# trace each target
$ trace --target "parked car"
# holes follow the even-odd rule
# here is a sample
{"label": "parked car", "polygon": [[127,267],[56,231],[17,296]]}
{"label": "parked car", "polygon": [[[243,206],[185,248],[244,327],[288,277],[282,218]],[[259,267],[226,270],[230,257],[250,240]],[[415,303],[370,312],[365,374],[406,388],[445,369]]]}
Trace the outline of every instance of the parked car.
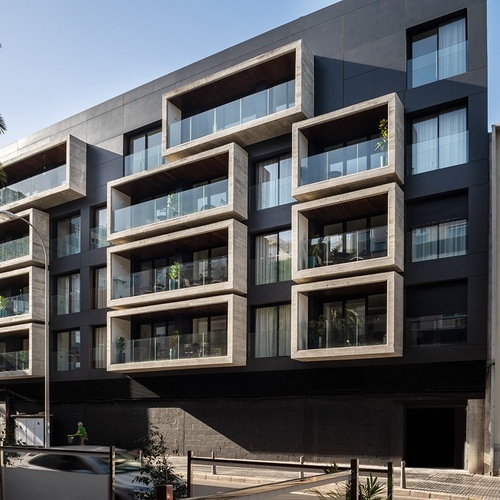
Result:
{"label": "parked car", "polygon": [[[31,469],[88,474],[99,474],[106,475],[110,473],[109,458],[103,455],[74,455],[71,451],[100,452],[110,451],[108,446],[66,446],[58,448],[68,451],[62,454],[50,454],[42,452],[31,452],[25,455],[16,465],[18,467]],[[133,481],[141,472],[141,464],[137,459],[126,451],[121,449],[115,449],[115,496],[117,500],[130,500],[129,493],[136,491],[151,491],[150,487]]]}

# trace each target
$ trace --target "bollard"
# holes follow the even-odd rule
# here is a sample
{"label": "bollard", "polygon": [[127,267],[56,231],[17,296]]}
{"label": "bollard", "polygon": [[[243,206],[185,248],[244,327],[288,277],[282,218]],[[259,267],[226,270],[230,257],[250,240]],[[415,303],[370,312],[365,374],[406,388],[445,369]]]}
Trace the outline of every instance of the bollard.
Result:
{"label": "bollard", "polygon": [[[304,472],[302,469],[299,473],[299,479],[303,479],[304,477]],[[301,465],[304,464],[304,456],[300,456],[299,462]]]}
{"label": "bollard", "polygon": [[156,499],[157,500],[174,500],[173,491],[173,486],[171,485],[161,484],[163,485],[157,485],[155,489]]}
{"label": "bollard", "polygon": [[[217,474],[217,467],[214,463],[214,465],[212,465],[212,474],[215,475]],[[215,452],[211,452],[211,458],[214,459],[215,457]]]}
{"label": "bollard", "polygon": [[406,476],[405,465],[405,461],[401,461],[401,471],[400,486],[402,489],[406,489]]}

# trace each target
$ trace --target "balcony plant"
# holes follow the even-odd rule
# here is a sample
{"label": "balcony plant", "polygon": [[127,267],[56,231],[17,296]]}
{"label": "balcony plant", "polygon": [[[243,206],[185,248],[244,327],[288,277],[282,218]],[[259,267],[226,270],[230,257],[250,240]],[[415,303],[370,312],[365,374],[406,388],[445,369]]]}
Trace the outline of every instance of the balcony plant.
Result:
{"label": "balcony plant", "polygon": [[19,352],[19,368],[22,369],[27,369],[28,365],[29,358],[29,354],[27,350],[22,350],[20,351]]}
{"label": "balcony plant", "polygon": [[118,362],[120,363],[124,363],[125,361],[125,355],[126,343],[125,338],[121,335],[115,342],[116,351],[118,355]]}
{"label": "balcony plant", "polygon": [[178,358],[179,338],[179,331],[175,329],[173,333],[170,337],[170,348],[169,353],[170,359],[176,359]]}
{"label": "balcony plant", "polygon": [[309,266],[311,268],[315,267],[319,267],[323,265],[323,243],[325,238],[318,235],[314,235],[313,240],[315,239],[317,241],[311,247],[311,252]]}
{"label": "balcony plant", "polygon": [[182,264],[176,261],[174,263],[170,265],[169,272],[169,289],[172,290],[179,288],[179,282],[181,273],[182,265]]}
{"label": "balcony plant", "polygon": [[388,137],[388,120],[384,118],[379,121],[378,129],[380,137],[375,146],[375,152],[382,153],[380,157],[380,166],[384,166],[387,165],[387,159]]}
{"label": "balcony plant", "polygon": [[319,315],[316,319],[310,320],[308,324],[309,328],[310,337],[313,342],[313,348],[322,348],[324,343],[326,331],[327,323],[326,317],[323,315]]}

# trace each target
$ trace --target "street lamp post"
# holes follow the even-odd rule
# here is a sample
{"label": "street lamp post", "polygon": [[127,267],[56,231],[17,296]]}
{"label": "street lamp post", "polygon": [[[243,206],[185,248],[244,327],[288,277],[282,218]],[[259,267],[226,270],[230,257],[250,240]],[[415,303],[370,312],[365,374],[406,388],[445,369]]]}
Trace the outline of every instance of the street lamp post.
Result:
{"label": "street lamp post", "polygon": [[42,245],[44,255],[45,275],[45,294],[44,298],[45,312],[44,322],[45,324],[44,375],[44,428],[45,438],[44,442],[45,448],[50,448],[50,400],[49,359],[50,355],[49,332],[49,283],[48,260],[48,255],[46,245],[41,235],[37,229],[32,223],[20,216],[9,211],[0,209],[0,220],[19,220],[24,222],[30,226],[39,238]]}

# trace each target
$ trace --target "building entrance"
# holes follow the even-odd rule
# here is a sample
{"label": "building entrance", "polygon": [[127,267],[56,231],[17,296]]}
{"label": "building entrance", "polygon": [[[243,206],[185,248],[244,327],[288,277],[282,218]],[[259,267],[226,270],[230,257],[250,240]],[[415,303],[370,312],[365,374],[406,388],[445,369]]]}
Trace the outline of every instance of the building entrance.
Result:
{"label": "building entrance", "polygon": [[440,468],[464,468],[464,457],[466,426],[466,407],[435,407],[433,408],[407,408],[406,412],[405,451],[405,459],[407,467]]}

